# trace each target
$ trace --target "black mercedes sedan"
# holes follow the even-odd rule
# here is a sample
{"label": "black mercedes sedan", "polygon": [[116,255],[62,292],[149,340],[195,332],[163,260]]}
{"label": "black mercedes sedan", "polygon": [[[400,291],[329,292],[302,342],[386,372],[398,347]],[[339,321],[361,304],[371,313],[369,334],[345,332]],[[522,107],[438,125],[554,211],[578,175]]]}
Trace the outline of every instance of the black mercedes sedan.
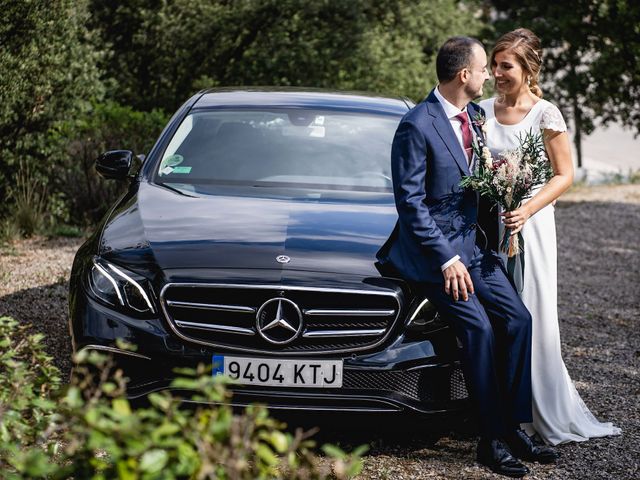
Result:
{"label": "black mercedes sedan", "polygon": [[[391,182],[390,147],[399,120],[413,105],[404,99],[335,92],[246,88],[203,91],[191,97],[175,114],[142,164],[127,150],[105,152],[95,164],[102,176],[128,182],[128,190],[117,202],[75,256],[70,285],[70,328],[74,350],[91,349],[111,352],[130,380],[128,394],[134,399],[170,387],[176,367],[210,364],[212,374],[233,377],[233,403],[240,406],[258,401],[272,408],[306,410],[438,413],[466,408],[468,395],[458,359],[458,344],[453,332],[426,298],[415,296],[411,285],[376,264],[376,254],[391,232],[397,219]],[[118,348],[118,338],[137,346],[135,352]]]}

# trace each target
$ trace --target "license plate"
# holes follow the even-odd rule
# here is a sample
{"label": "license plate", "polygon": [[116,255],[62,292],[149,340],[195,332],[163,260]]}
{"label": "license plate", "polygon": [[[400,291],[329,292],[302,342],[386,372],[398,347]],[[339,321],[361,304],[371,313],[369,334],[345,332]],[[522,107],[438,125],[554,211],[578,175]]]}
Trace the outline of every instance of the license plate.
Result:
{"label": "license plate", "polygon": [[217,355],[213,355],[213,375],[227,375],[241,384],[288,387],[340,388],[342,385],[343,360],[311,360],[258,358]]}

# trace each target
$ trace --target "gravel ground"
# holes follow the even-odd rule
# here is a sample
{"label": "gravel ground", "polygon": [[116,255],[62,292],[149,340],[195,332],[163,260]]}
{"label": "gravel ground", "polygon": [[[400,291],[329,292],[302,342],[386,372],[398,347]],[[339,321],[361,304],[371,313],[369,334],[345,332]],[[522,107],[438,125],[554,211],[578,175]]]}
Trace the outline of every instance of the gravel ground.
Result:
{"label": "gravel ground", "polygon": [[[584,401],[598,418],[614,422],[623,429],[624,435],[559,446],[562,459],[556,466],[531,465],[531,479],[640,479],[640,332],[638,328],[640,316],[640,185],[626,186],[605,186],[576,189],[566,194],[556,207],[559,247],[559,311],[564,358],[568,369]],[[348,446],[368,442],[372,448],[365,458],[365,469],[358,479],[397,480],[425,478],[460,479],[504,478],[489,473],[474,462],[475,442],[472,425],[458,418],[438,425],[429,420],[387,418],[351,417],[314,417],[322,426],[319,439]],[[67,281],[74,253],[81,243],[79,239],[48,239],[35,238],[0,247],[0,315],[10,315],[46,334],[47,348],[63,371],[68,373],[70,350],[67,320]],[[309,418],[293,418],[303,424],[309,424]]]}

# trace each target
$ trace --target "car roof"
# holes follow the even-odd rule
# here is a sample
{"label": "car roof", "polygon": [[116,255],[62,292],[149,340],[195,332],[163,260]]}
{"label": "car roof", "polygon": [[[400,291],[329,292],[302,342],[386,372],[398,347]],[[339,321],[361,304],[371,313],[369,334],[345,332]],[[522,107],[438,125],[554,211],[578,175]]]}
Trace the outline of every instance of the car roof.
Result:
{"label": "car roof", "polygon": [[303,107],[375,111],[404,115],[413,105],[410,100],[398,97],[387,97],[374,94],[353,92],[345,92],[315,89],[289,88],[252,88],[242,87],[205,90],[191,108],[203,108],[237,106],[246,107],[254,106]]}

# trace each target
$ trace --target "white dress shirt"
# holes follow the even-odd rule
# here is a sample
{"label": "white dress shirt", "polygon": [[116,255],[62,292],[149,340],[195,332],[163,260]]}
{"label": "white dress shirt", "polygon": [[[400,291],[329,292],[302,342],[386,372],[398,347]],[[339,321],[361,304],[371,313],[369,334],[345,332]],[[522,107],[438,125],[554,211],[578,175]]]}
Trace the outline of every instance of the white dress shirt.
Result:
{"label": "white dress shirt", "polygon": [[[434,90],[434,94],[441,104],[444,110],[445,114],[449,120],[457,140],[463,152],[465,152],[462,135],[461,122],[456,116],[462,113],[468,114],[466,107],[464,109],[460,109],[445,99],[439,91],[438,86]],[[440,266],[442,271],[443,271],[461,258],[458,254]],[[472,136],[472,140],[475,136],[475,133],[471,127],[471,119],[469,119],[468,128],[470,129]]]}

